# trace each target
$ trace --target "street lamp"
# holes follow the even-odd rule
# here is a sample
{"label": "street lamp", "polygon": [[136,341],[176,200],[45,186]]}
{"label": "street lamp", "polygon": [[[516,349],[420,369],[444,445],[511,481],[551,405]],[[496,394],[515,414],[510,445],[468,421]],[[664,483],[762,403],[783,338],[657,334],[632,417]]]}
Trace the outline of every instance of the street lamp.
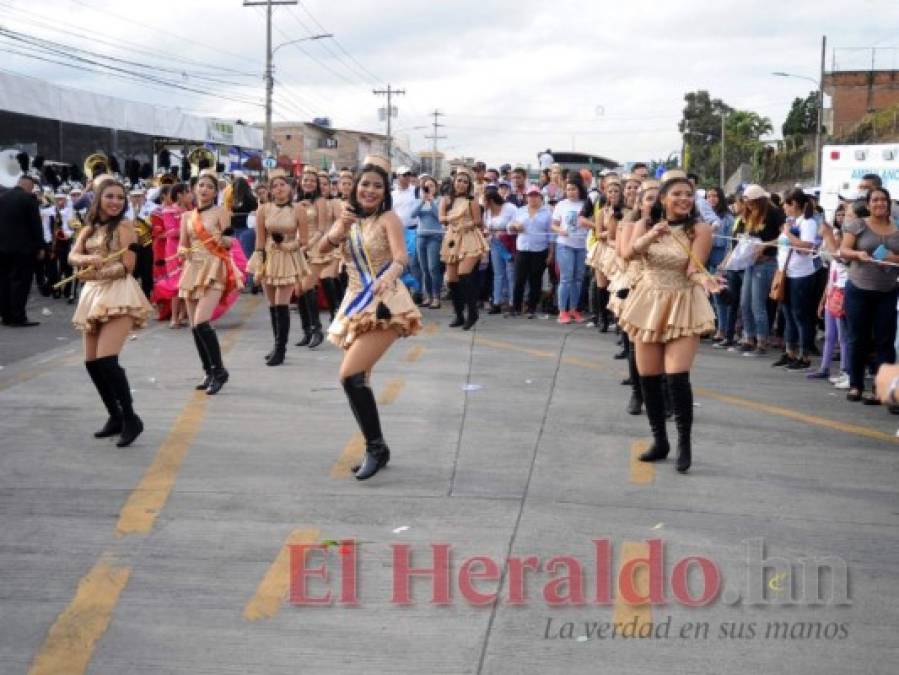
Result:
{"label": "street lamp", "polygon": [[817,91],[817,115],[815,141],[815,184],[820,186],[821,178],[820,164],[823,106],[823,82],[815,79],[811,77],[782,72],[773,72],[772,75],[780,77],[786,77],[806,80],[815,84]]}
{"label": "street lamp", "polygon": [[266,86],[265,120],[264,141],[263,145],[267,153],[273,154],[272,131],[272,112],[273,80],[273,58],[275,53],[283,47],[302,42],[318,40],[333,37],[332,33],[325,33],[305,37],[285,42],[273,48],[268,50],[265,76]]}

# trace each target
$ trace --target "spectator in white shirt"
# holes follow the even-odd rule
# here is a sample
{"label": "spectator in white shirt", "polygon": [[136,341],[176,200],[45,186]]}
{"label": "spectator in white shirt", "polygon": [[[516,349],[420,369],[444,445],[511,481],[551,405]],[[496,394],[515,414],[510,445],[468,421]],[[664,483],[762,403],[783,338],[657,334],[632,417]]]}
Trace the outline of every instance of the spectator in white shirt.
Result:
{"label": "spectator in white shirt", "polygon": [[416,283],[416,287],[413,291],[413,298],[417,304],[421,304],[423,300],[422,287],[422,276],[417,254],[417,242],[415,236],[418,224],[418,218],[412,215],[418,204],[416,189],[412,182],[413,171],[407,166],[400,166],[397,170],[397,182],[392,192],[393,210],[400,219],[407,231],[412,230],[411,249],[408,245],[410,237],[407,236],[407,244],[409,260],[409,269]]}

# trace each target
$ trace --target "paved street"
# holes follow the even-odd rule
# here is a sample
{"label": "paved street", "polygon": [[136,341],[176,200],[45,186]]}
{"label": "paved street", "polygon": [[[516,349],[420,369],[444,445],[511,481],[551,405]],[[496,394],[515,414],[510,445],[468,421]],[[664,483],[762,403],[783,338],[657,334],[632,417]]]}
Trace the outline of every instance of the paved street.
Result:
{"label": "paved street", "polygon": [[[446,328],[448,310],[426,310],[427,328],[420,336],[396,343],[372,379],[393,458],[389,467],[367,483],[355,482],[349,470],[362,445],[337,378],[339,351],[328,345],[313,351],[291,347],[284,367],[268,368],[261,361],[271,342],[267,310],[259,296],[246,296],[217,326],[232,379],[218,397],[196,394],[192,386],[201,376],[190,334],[155,324],[127,344],[122,357],[147,431],[127,450],[91,436],[105,418],[82,366],[76,334],[63,323],[72,307],[41,299],[53,312],[38,329],[0,331],[0,671],[7,673],[197,674],[202,673],[894,673],[899,662],[899,496],[899,416],[848,402],[829,386],[703,345],[693,378],[696,395],[693,470],[678,476],[671,461],[653,467],[633,460],[648,439],[646,419],[624,414],[627,390],[613,337],[585,327],[485,316],[471,334]],[[664,542],[663,604],[629,604],[618,589],[596,603],[603,539],[610,548],[611,575],[647,554],[649,539]],[[499,601],[475,607],[458,582],[464,561],[482,555],[504,570],[508,556],[537,558],[540,569],[526,572],[522,605],[509,602],[513,575],[503,572]],[[451,545],[450,604],[432,605],[430,579],[414,580],[410,605],[396,604],[394,544],[410,544],[413,567],[431,566],[431,545]],[[306,555],[309,570],[328,563],[330,584],[310,573],[308,595],[333,594],[333,606],[317,607],[289,603],[290,556],[286,544],[347,540],[357,546]],[[686,556],[703,556],[721,572],[721,594],[702,608],[686,605],[707,590],[708,568],[692,564],[686,596],[674,567]],[[583,565],[583,605],[552,606],[544,591],[578,599],[575,586],[546,584],[568,573],[556,556],[572,556]],[[824,603],[816,605],[798,582],[804,558],[828,562],[822,581]],[[357,606],[341,605],[341,562],[357,558]],[[756,579],[751,572],[758,539],[783,565]],[[841,586],[840,560],[849,569],[845,603],[827,602]],[[497,590],[498,581],[482,578],[471,583],[483,595]],[[634,589],[645,596],[649,578],[641,565]],[[652,637],[625,637],[629,626]],[[796,601],[785,604],[791,581]],[[768,603],[746,601],[762,592]],[[484,562],[468,570],[490,573]]]}

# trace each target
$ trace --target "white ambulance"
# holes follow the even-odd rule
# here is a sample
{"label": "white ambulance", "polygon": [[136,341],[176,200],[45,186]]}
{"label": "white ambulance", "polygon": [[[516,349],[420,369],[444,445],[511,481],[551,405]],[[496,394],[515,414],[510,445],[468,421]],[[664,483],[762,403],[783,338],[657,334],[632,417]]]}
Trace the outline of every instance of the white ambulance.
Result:
{"label": "white ambulance", "polygon": [[821,168],[821,187],[820,202],[830,218],[838,205],[839,196],[852,199],[857,195],[857,186],[865,174],[875,174],[880,176],[884,187],[889,190],[893,200],[899,199],[899,142],[890,144],[858,145],[827,145],[823,148]]}

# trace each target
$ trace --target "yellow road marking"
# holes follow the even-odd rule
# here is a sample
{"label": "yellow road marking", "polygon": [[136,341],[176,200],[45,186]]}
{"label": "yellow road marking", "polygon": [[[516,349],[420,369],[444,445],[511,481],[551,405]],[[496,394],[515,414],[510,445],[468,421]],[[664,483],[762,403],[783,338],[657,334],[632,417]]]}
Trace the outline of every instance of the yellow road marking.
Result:
{"label": "yellow road marking", "polygon": [[478,336],[475,339],[475,343],[487,346],[519,352],[543,358],[552,358],[557,355],[553,352],[545,351],[527,348],[505,341],[491,339]]}
{"label": "yellow road marking", "polygon": [[275,616],[279,611],[282,604],[288,594],[290,583],[290,545],[316,542],[320,534],[319,529],[309,528],[293,530],[285,541],[278,554],[258,586],[254,595],[247,603],[243,612],[243,618],[248,621],[254,621]]}
{"label": "yellow road marking", "polygon": [[729,404],[791,419],[809,424],[840,431],[845,433],[863,436],[892,443],[899,443],[899,439],[893,435],[858,425],[849,424],[799,412],[785,407],[770,405],[747,399],[723,394],[704,388],[696,387],[693,394]]}
{"label": "yellow road marking", "polygon": [[[693,391],[695,395],[777,416],[799,421],[812,426],[817,426],[839,431],[844,433],[866,437],[899,445],[899,439],[894,435],[857,425],[832,420],[822,417],[807,414],[781,406],[770,405],[744,398],[719,393],[706,388],[694,387]],[[510,342],[476,337],[476,343],[488,346],[545,358],[555,358],[557,354],[522,347]],[[601,372],[609,372],[603,367],[588,360],[575,357],[565,357],[561,360],[568,365],[573,365]]]}
{"label": "yellow road marking", "polygon": [[352,475],[352,467],[358,465],[361,461],[365,446],[364,439],[361,433],[356,432],[350,439],[345,446],[340,456],[337,460],[332,468],[330,475],[332,479],[346,478]]}
{"label": "yellow road marking", "polygon": [[649,443],[643,440],[633,441],[630,450],[629,477],[630,483],[641,484],[648,484],[653,482],[655,475],[655,467],[653,463],[639,461],[639,455],[648,449]]}
{"label": "yellow road marking", "polygon": [[379,405],[389,405],[394,402],[406,384],[405,378],[402,377],[389,380],[379,396],[378,401]]}
{"label": "yellow road marking", "polygon": [[[627,604],[621,597],[620,591],[616,588],[616,596],[613,615],[613,622],[617,624],[628,624],[637,619],[636,633],[639,634],[641,626],[652,623],[652,609],[650,604],[636,605]],[[620,556],[618,572],[613,578],[619,579],[621,570],[627,562],[640,558],[647,558],[649,554],[649,545],[644,542],[628,542],[623,543]],[[634,571],[634,589],[641,595],[646,597],[649,593],[649,571],[646,565],[639,565]]]}
{"label": "yellow road marking", "polygon": [[97,643],[109,626],[112,612],[130,576],[130,568],[115,565],[109,555],[103,555],[91,570],[79,582],[75,597],[57,618],[31,664],[29,675],[48,675],[62,673],[77,675],[86,671]]}
{"label": "yellow road marking", "polygon": [[412,363],[417,362],[425,351],[425,347],[418,345],[410,349],[406,355],[404,359],[405,362]]}
{"label": "yellow road marking", "polygon": [[[352,475],[352,467],[357,465],[361,462],[365,447],[364,437],[358,431],[347,442],[341,454],[331,469],[330,478],[335,479],[347,478]],[[405,378],[395,378],[388,382],[378,398],[379,405],[389,405],[394,402],[406,383]]]}
{"label": "yellow road marking", "polygon": [[[184,459],[202,425],[209,398],[203,391],[196,391],[178,417],[151,464],[121,510],[115,533],[120,537],[131,534],[144,534],[152,530],[155,521],[169,497]],[[252,297],[244,302],[241,308],[239,325],[227,331],[221,341],[222,352],[227,353],[234,347],[247,319],[261,301]]]}
{"label": "yellow road marking", "polygon": [[196,391],[179,416],[168,435],[161,445],[153,462],[127,500],[120,513],[116,529],[117,536],[150,532],[158,515],[167,501],[183,461],[201,426],[209,397],[202,391]]}

